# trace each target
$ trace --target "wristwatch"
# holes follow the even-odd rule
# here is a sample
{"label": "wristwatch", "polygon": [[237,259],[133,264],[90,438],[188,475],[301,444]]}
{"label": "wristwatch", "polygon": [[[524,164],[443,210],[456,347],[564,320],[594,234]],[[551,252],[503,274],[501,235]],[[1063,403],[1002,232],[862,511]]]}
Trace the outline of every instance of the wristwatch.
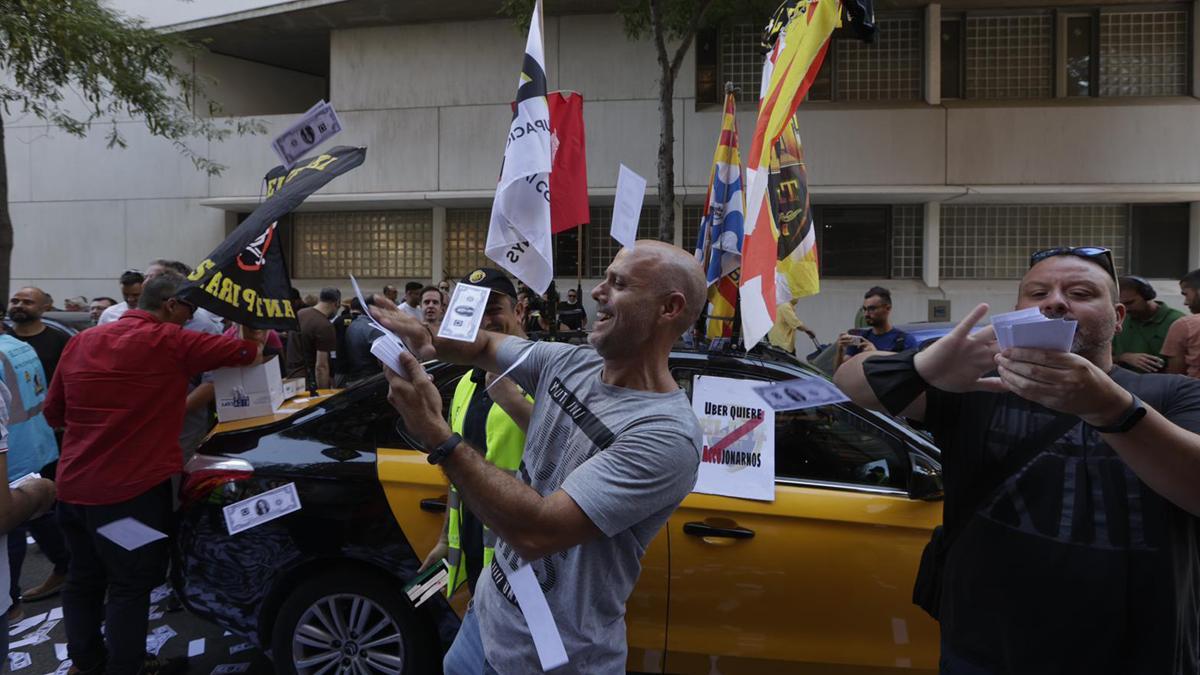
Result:
{"label": "wristwatch", "polygon": [[1136,395],[1131,393],[1132,400],[1131,404],[1122,415],[1114,424],[1094,427],[1099,432],[1108,434],[1117,433],[1124,433],[1130,431],[1147,413],[1147,409],[1145,405]]}
{"label": "wristwatch", "polygon": [[427,460],[431,465],[437,465],[443,462],[450,454],[462,441],[461,435],[457,433],[452,433],[446,440],[437,446],[428,453]]}

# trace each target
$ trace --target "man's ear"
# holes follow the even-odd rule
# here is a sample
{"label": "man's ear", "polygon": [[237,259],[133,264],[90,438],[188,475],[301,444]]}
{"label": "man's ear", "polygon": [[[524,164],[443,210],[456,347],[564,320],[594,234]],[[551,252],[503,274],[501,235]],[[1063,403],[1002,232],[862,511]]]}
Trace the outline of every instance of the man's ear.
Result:
{"label": "man's ear", "polygon": [[674,321],[687,310],[687,302],[685,297],[682,292],[676,291],[672,291],[666,298],[663,303],[662,317],[670,321]]}
{"label": "man's ear", "polygon": [[1123,320],[1125,317],[1127,312],[1125,306],[1122,304],[1118,303],[1114,305],[1114,309],[1116,320],[1114,335],[1120,333],[1123,327]]}

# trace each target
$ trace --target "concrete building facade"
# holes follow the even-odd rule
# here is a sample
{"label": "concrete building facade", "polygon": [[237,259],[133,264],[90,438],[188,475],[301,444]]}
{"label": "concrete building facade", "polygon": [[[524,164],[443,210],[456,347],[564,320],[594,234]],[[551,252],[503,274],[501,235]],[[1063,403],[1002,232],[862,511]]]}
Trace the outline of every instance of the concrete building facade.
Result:
{"label": "concrete building facade", "polygon": [[[880,36],[873,46],[837,36],[821,76],[798,114],[820,239],[822,293],[799,302],[799,315],[826,340],[848,327],[867,287],[887,285],[895,297],[894,319],[903,322],[929,319],[932,301],[950,300],[950,317],[959,318],[980,300],[1008,309],[1029,252],[1051,245],[1099,244],[1113,248],[1120,270],[1147,276],[1176,307],[1178,275],[1200,265],[1200,114],[1194,4],[1022,4],[970,0],[880,11]],[[263,174],[277,163],[269,140],[322,96],[334,104],[346,129],[332,143],[368,146],[367,162],[311,197],[291,219],[284,240],[296,286],[307,292],[328,284],[344,286],[351,271],[369,285],[459,276],[485,262],[481,252],[525,38],[511,20],[495,17],[493,4],[455,0],[432,7],[395,7],[382,0],[300,0],[170,27],[210,41],[214,54],[196,60],[195,69],[215,79],[211,92],[228,114],[261,119],[269,133],[193,147],[229,168],[210,178],[135,121],[114,120],[128,139],[127,150],[106,150],[103,132],[78,140],[28,118],[6,118],[7,156],[16,240],[11,283],[40,285],[56,297],[116,295],[119,273],[161,256],[196,263],[260,200]],[[558,283],[591,289],[617,248],[607,233],[618,163],[654,180],[658,139],[657,68],[651,42],[626,38],[620,17],[604,5],[549,2],[544,28],[549,86],[583,94],[593,221],[581,233],[556,236]],[[706,29],[683,64],[675,89],[676,243],[693,248],[720,123],[719,83],[734,81],[750,97],[757,80],[759,16]],[[644,234],[656,232],[658,198],[652,186],[643,216]],[[749,101],[738,114],[743,144],[748,146],[755,113]],[[583,260],[576,260],[577,236],[583,236]]]}

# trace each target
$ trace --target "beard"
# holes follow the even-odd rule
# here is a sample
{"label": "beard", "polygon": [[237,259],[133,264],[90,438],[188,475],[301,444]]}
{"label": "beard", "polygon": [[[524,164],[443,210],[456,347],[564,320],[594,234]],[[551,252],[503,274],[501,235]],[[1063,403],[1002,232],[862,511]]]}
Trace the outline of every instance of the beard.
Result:
{"label": "beard", "polygon": [[[1104,353],[1111,352],[1111,346],[1116,326],[1115,316],[1111,314],[1105,314],[1103,318],[1099,318],[1093,321],[1077,321],[1076,331],[1072,343],[1071,352],[1094,361],[1096,356]],[[1045,315],[1049,318],[1062,318],[1070,320],[1070,316],[1064,315]]]}
{"label": "beard", "polygon": [[9,319],[10,319],[16,323],[25,323],[34,321],[36,318],[24,310],[10,310],[7,314]]}

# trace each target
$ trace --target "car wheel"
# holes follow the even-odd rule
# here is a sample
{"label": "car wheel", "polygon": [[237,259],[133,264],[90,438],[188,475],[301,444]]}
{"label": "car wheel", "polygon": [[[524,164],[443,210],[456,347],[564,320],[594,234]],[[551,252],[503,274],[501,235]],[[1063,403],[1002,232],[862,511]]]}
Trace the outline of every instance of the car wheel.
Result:
{"label": "car wheel", "polygon": [[428,671],[427,665],[433,656],[426,646],[436,642],[386,580],[354,569],[322,574],[303,582],[281,606],[272,635],[272,654],[277,671],[289,675],[317,675],[356,674],[405,675]]}

